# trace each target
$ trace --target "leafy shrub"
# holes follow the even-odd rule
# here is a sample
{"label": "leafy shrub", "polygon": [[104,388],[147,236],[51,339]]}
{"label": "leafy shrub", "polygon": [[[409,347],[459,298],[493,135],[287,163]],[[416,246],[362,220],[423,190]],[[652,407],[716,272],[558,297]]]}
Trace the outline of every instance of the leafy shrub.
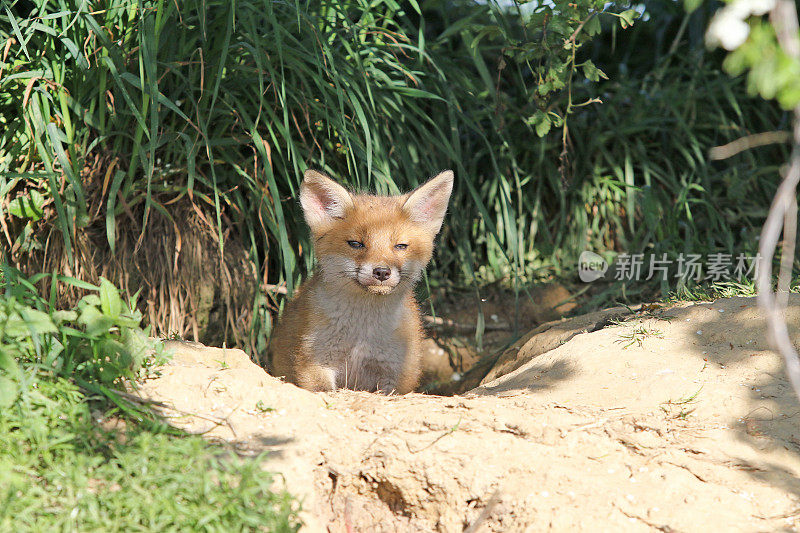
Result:
{"label": "leafy shrub", "polygon": [[124,303],[117,289],[108,280],[102,279],[99,288],[61,276],[52,277],[53,292],[59,279],[80,285],[85,289],[96,291],[82,298],[74,309],[56,310],[38,294],[34,284],[38,276],[28,280],[13,268],[3,265],[4,292],[0,298],[0,406],[8,406],[16,400],[20,388],[13,382],[20,378],[21,366],[28,368],[34,367],[71,380],[90,390],[101,392],[112,386],[121,386],[123,380],[132,381],[143,367],[147,354],[156,354],[150,361],[163,357],[163,345],[148,336],[148,329],[140,329],[141,314],[136,308],[134,299],[129,303]]}
{"label": "leafy shrub", "polygon": [[[93,292],[83,298],[74,309],[56,310],[38,295],[33,283],[3,264],[0,300],[0,530],[28,531],[59,530],[101,531],[160,530],[225,531],[262,528],[272,531],[295,531],[298,526],[296,502],[286,493],[272,491],[272,477],[261,469],[262,458],[242,459],[195,436],[182,436],[157,421],[151,412],[129,404],[115,393],[124,380],[131,380],[163,356],[139,324],[141,317],[132,304],[123,301],[114,285],[104,279],[98,288],[61,276],[51,277],[52,285],[61,282],[78,283]],[[109,409],[111,398],[124,413],[132,414],[125,430],[103,429],[102,420],[118,418],[117,409]]]}

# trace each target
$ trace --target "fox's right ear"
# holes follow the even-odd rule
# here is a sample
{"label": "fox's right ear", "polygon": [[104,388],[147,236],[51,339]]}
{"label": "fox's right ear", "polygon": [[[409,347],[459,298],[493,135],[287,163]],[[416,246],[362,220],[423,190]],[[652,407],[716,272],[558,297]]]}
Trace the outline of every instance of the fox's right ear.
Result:
{"label": "fox's right ear", "polygon": [[309,169],[305,172],[303,181],[300,188],[300,200],[306,221],[312,229],[321,224],[328,223],[335,219],[344,217],[346,209],[353,205],[352,198],[349,192],[343,187],[330,178],[318,171]]}

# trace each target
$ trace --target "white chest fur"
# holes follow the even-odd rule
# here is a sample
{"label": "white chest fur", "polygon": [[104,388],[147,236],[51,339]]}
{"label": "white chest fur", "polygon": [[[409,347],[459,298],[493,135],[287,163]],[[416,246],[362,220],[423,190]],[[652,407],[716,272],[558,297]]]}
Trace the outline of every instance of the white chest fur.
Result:
{"label": "white chest fur", "polygon": [[310,331],[306,340],[307,346],[317,363],[331,370],[337,387],[373,390],[392,386],[395,377],[403,367],[408,348],[406,340],[398,331],[408,318],[408,311],[402,294],[381,296],[342,294],[328,294],[321,286],[312,297],[316,311],[322,315],[315,328]]}

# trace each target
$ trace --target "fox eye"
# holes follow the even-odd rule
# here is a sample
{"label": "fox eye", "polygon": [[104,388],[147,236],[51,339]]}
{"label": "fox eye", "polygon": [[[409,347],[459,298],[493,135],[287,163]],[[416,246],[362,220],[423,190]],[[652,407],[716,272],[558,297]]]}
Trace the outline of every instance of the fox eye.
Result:
{"label": "fox eye", "polygon": [[359,249],[364,248],[364,244],[362,242],[353,240],[348,240],[347,243],[349,246],[355,249]]}
{"label": "fox eye", "polygon": [[395,247],[395,249],[400,250],[405,250],[408,246],[408,244],[396,244]]}

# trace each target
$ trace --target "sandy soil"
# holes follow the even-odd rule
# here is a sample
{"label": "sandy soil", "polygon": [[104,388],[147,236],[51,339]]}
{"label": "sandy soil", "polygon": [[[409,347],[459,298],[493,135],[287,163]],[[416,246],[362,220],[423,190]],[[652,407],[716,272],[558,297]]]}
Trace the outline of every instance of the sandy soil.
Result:
{"label": "sandy soil", "polygon": [[[449,397],[420,394],[389,396],[349,391],[313,394],[268,376],[243,353],[170,340],[174,360],[138,388],[140,396],[165,403],[164,414],[177,427],[231,443],[242,454],[268,453],[263,468],[281,473],[277,481],[302,499],[307,531],[580,531],[613,530],[638,531],[771,531],[800,529],[800,406],[785,378],[781,359],[765,344],[763,319],[753,299],[735,298],[708,303],[677,305],[667,309],[646,306],[634,315],[619,310],[545,324],[506,350],[479,386],[461,395]],[[800,325],[800,299],[794,299],[787,315],[795,333]]]}

